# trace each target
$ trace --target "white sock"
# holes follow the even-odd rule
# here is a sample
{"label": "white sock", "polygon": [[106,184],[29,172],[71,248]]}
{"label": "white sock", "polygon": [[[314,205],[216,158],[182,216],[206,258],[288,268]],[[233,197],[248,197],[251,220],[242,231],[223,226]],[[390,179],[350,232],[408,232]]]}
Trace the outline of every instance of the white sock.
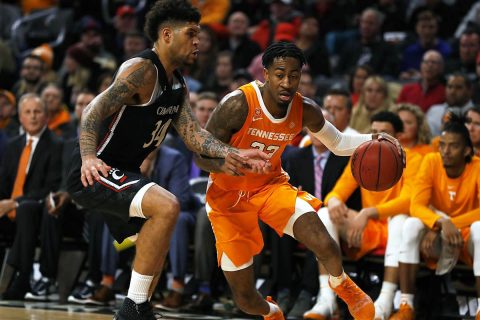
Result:
{"label": "white sock", "polygon": [[480,313],[480,298],[477,298],[477,310],[476,314]]}
{"label": "white sock", "polygon": [[380,308],[384,315],[388,317],[392,310],[393,300],[397,286],[398,285],[390,282],[384,281],[382,285],[381,291],[379,296],[375,302],[375,308],[380,307]]}
{"label": "white sock", "polygon": [[270,310],[269,314],[266,316],[271,316],[277,312],[281,311],[280,310],[280,308],[275,304],[267,301],[268,305],[269,303]]}
{"label": "white sock", "polygon": [[127,296],[129,298],[137,304],[140,304],[147,301],[150,286],[154,277],[153,275],[150,276],[146,275],[142,275],[132,270],[131,280]]}
{"label": "white sock", "polygon": [[339,276],[338,277],[330,275],[329,278],[330,283],[333,289],[334,288],[335,288],[341,284],[346,278],[346,275],[343,271],[342,274]]}
{"label": "white sock", "polygon": [[400,304],[406,303],[407,304],[413,309],[414,307],[414,294],[401,293]]}
{"label": "white sock", "polygon": [[321,275],[319,276],[320,288],[319,295],[317,299],[318,300],[327,300],[331,301],[335,299],[335,295],[333,291],[330,287],[329,284],[329,276],[327,275]]}

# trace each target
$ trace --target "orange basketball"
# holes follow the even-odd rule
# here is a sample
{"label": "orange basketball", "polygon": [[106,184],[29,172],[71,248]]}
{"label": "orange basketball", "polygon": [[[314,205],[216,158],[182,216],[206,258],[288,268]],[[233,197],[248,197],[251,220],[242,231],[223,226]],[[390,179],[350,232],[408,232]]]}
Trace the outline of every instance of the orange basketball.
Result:
{"label": "orange basketball", "polygon": [[403,172],[403,165],[402,158],[398,152],[397,148],[393,143],[388,140],[382,139],[375,139],[363,143],[356,149],[352,156],[351,166],[352,174],[360,186],[371,191],[381,191],[389,189],[397,183],[401,177]]}

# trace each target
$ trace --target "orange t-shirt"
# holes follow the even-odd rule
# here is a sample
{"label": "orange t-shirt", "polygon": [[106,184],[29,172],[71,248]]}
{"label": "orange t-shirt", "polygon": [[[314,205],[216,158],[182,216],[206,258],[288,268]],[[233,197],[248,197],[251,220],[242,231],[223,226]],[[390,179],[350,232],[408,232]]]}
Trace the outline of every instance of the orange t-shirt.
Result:
{"label": "orange t-shirt", "polygon": [[439,152],[427,154],[424,158],[416,179],[411,202],[411,215],[417,217],[423,221],[425,225],[431,228],[440,217],[429,207],[432,206],[437,210],[441,211],[451,217],[452,223],[459,228],[469,227],[473,222],[480,220],[480,158],[474,157],[466,166],[460,177],[453,179],[448,177],[442,163],[441,156]]}
{"label": "orange t-shirt", "polygon": [[426,144],[418,144],[413,147],[408,149],[421,155],[422,156],[424,156],[429,153],[436,151],[432,145]]}
{"label": "orange t-shirt", "polygon": [[[366,208],[373,207],[377,208],[380,220],[401,213],[409,214],[410,199],[413,188],[414,178],[422,161],[422,157],[418,154],[407,149],[406,151],[406,167],[400,180],[391,188],[387,190],[378,192],[367,190],[361,187],[362,208]],[[324,202],[327,204],[330,198],[335,197],[344,202],[346,201],[359,185],[353,176],[351,169],[351,163],[349,162],[341,176],[330,193],[326,197]]]}
{"label": "orange t-shirt", "polygon": [[221,188],[225,190],[232,190],[255,191],[270,183],[284,180],[288,180],[288,176],[283,170],[281,166],[281,155],[286,147],[297,135],[301,130],[303,126],[302,122],[303,112],[303,100],[300,94],[296,93],[292,101],[288,107],[285,117],[278,119],[274,118],[267,109],[264,103],[258,86],[259,82],[254,81],[241,87],[240,87],[246,98],[248,106],[248,115],[242,127],[238,132],[234,134],[229,142],[231,146],[242,149],[258,148],[264,152],[271,155],[270,161],[272,166],[271,172],[267,174],[260,174],[246,173],[243,177],[231,176],[221,173],[213,173],[210,175],[213,182]]}

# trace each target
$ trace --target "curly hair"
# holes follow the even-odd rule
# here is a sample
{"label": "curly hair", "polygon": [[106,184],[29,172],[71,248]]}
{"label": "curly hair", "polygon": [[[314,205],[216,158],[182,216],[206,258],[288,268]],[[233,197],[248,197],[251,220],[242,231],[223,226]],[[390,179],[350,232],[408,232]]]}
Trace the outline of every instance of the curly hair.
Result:
{"label": "curly hair", "polygon": [[299,62],[301,67],[306,64],[306,59],[303,53],[303,51],[294,44],[289,42],[285,42],[281,41],[281,42],[274,43],[267,47],[262,57],[262,63],[264,67],[268,69],[276,58],[282,58],[291,57],[297,59]]}
{"label": "curly hair", "polygon": [[159,27],[166,22],[192,22],[199,23],[201,17],[199,11],[187,0],[158,0],[152,7],[147,14],[144,30],[147,37],[153,42],[157,42]]}
{"label": "curly hair", "polygon": [[430,144],[432,136],[429,126],[424,113],[418,106],[413,104],[407,103],[400,103],[392,107],[391,111],[397,114],[401,111],[407,111],[414,115],[416,119],[417,123],[417,144]]}

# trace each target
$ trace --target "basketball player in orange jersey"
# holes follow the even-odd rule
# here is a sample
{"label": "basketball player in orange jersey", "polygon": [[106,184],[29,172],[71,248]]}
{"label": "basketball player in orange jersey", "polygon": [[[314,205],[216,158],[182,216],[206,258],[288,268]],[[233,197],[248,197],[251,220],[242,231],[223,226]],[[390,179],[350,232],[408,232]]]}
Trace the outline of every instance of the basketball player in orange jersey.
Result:
{"label": "basketball player in orange jersey", "polygon": [[473,271],[476,281],[477,298],[479,303],[476,313],[476,320],[480,320],[480,174],[480,159],[473,156],[473,146],[467,129],[461,121],[454,119],[446,123],[440,137],[439,152],[427,154],[424,158],[416,179],[411,201],[411,217],[406,220],[403,227],[403,235],[399,258],[399,271],[401,295],[399,311],[390,318],[396,320],[409,320],[415,318],[414,305],[415,280],[420,260],[420,252],[427,262],[427,266],[436,267],[436,273],[440,275],[448,272],[455,266],[457,258],[469,265],[473,265]]}
{"label": "basketball player in orange jersey", "polygon": [[207,125],[206,129],[219,139],[236,147],[255,147],[271,155],[271,172],[266,174],[247,174],[242,177],[229,177],[218,170],[222,162],[211,159],[198,158],[198,165],[212,172],[206,196],[206,209],[215,234],[218,261],[232,290],[235,302],[242,311],[254,315],[262,315],[266,319],[284,319],[283,313],[269,296],[265,301],[254,287],[253,256],[262,251],[263,241],[258,224],[258,218],[274,229],[279,235],[288,234],[306,245],[326,268],[330,276],[330,286],[348,305],[350,312],[357,319],[374,319],[374,308],[372,300],[344,273],[339,249],[322,224],[316,212],[321,207],[321,201],[307,193],[297,190],[288,183],[288,175],[282,170],[280,156],[287,145],[305,126],[333,152],[340,155],[351,155],[358,145],[373,138],[384,137],[396,142],[400,152],[400,147],[394,138],[386,135],[347,135],[340,132],[323,117],[320,107],[312,100],[301,96],[297,91],[302,67],[305,61],[302,51],[292,43],[280,42],[268,46],[262,58],[264,68],[265,84],[255,81],[243,86],[226,96],[217,107]]}
{"label": "basketball player in orange jersey", "polygon": [[[387,320],[392,310],[394,294],[397,288],[398,278],[398,262],[403,224],[408,217],[410,202],[414,179],[420,165],[422,158],[418,153],[406,150],[406,167],[400,180],[390,189],[383,191],[371,191],[361,188],[362,209],[358,212],[347,207],[346,202],[359,185],[354,178],[349,163],[346,167],[332,190],[325,198],[326,207],[319,210],[320,218],[330,234],[337,242],[341,239],[348,245],[344,249],[345,254],[353,260],[357,260],[369,253],[376,251],[385,251],[385,257],[384,261],[385,269],[381,292],[375,303],[375,320]],[[328,279],[323,267],[319,262],[319,275],[320,289],[315,306],[304,314],[304,319],[313,319],[330,318],[338,309],[335,297],[332,291],[328,286]],[[399,116],[389,111],[383,111],[371,116],[371,132],[386,132],[393,136],[399,136],[404,130],[403,123]]]}

